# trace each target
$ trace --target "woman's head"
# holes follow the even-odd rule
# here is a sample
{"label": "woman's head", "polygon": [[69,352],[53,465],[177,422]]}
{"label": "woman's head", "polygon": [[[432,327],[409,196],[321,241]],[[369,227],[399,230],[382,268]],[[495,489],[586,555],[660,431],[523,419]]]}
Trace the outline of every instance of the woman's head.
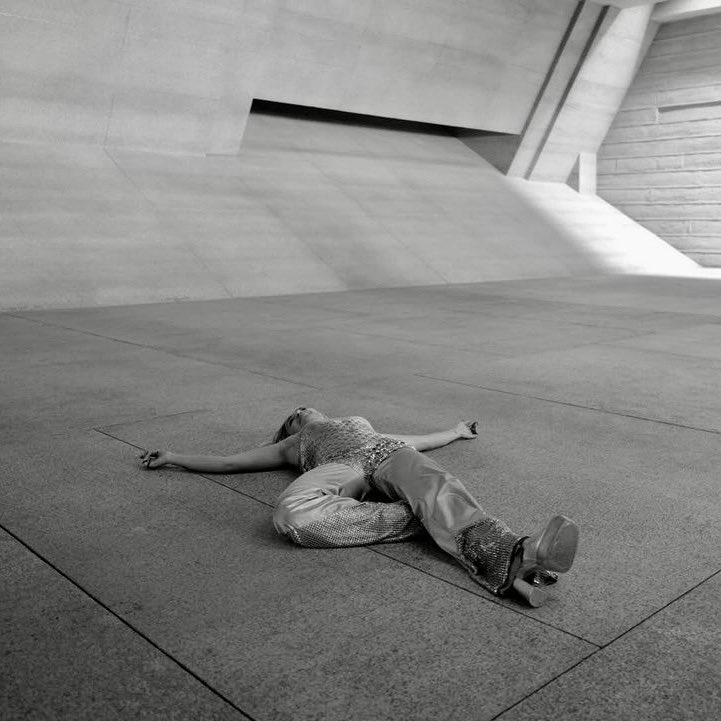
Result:
{"label": "woman's head", "polygon": [[276,443],[298,432],[302,427],[306,423],[312,420],[320,420],[326,417],[314,408],[298,407],[285,419],[283,423],[273,436],[272,442]]}

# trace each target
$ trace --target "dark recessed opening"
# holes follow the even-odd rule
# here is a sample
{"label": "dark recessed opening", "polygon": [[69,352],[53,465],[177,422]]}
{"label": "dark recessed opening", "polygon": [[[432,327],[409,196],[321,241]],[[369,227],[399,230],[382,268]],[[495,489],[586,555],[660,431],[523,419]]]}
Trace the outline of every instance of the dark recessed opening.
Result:
{"label": "dark recessed opening", "polygon": [[343,124],[390,129],[412,132],[420,132],[439,135],[456,136],[460,133],[474,132],[479,133],[483,131],[461,127],[360,114],[307,106],[303,106],[259,99],[254,99],[251,108],[251,113],[290,117],[339,124]]}

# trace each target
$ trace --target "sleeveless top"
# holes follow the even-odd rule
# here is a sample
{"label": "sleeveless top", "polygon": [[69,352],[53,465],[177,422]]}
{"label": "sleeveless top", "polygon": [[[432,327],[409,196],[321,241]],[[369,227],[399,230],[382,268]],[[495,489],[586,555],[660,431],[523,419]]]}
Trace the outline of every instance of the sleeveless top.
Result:
{"label": "sleeveless top", "polygon": [[375,431],[367,419],[357,416],[344,418],[330,419],[310,423],[303,427],[299,433],[299,464],[302,472],[329,463],[341,463],[357,470],[369,479],[380,463],[394,451],[409,444],[397,439],[385,437]]}

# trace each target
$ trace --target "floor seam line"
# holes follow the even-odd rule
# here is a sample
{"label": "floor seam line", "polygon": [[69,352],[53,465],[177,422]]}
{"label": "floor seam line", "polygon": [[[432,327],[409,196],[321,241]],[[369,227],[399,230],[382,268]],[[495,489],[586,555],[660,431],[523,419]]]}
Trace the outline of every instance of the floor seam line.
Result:
{"label": "floor seam line", "polygon": [[201,408],[199,409],[193,409],[185,411],[180,411],[173,413],[164,414],[141,418],[132,419],[115,423],[110,423],[92,427],[91,429],[103,433],[107,429],[122,426],[132,425],[176,417],[184,415],[213,412],[214,409]]}
{"label": "floor seam line", "polygon": [[721,431],[717,430],[692,426],[665,420],[646,417],[618,411],[608,410],[591,406],[532,395],[498,388],[494,388],[466,382],[447,379],[415,372],[416,377],[427,379],[503,394],[555,404],[610,415],[638,420],[701,432],[717,435],[721,435]]}
{"label": "floor seam line", "polygon": [[174,352],[167,349],[149,344],[145,344],[105,335],[96,332],[74,328],[55,323],[29,318],[18,314],[6,313],[6,315],[44,326],[59,329],[130,346],[162,353],[175,358],[179,358],[218,367],[245,372],[250,374],[285,382],[320,392],[322,389],[312,385],[242,367],[238,367],[219,362],[197,357],[193,355]]}
{"label": "floor seam line", "polygon": [[[581,309],[599,309],[603,311],[637,311],[650,315],[666,315],[703,316],[717,319],[721,323],[721,316],[708,314],[704,312],[676,310],[659,310],[651,308],[638,307],[631,305],[615,305],[603,303],[581,302],[559,299],[538,298],[531,296],[522,296],[499,292],[497,293],[472,295],[473,298],[497,298],[502,302],[508,301],[525,302],[534,302],[546,304],[556,304]],[[595,279],[598,276],[582,276]],[[459,283],[450,285],[467,285]],[[638,278],[648,276],[634,276]],[[483,283],[477,284],[470,285],[483,285]],[[563,275],[556,278],[563,278]]]}
{"label": "floor seam line", "polygon": [[599,645],[572,632],[554,625],[544,620],[535,618],[525,613],[520,609],[505,605],[495,598],[475,593],[461,585],[387,554],[381,550],[370,545],[363,547],[367,550],[393,561],[454,588],[465,592],[482,601],[491,603],[503,609],[514,613],[532,622],[539,624],[576,639],[594,647],[594,652],[603,648]]}
{"label": "floor seam line", "polygon": [[652,612],[648,615],[606,643],[601,646],[601,650],[605,649],[612,645],[653,618],[657,615],[682,599],[715,577],[721,574],[721,569],[719,569],[697,583]]}
{"label": "floor seam line", "polygon": [[[558,348],[550,349],[543,349],[539,351],[515,352],[510,353],[459,345],[450,346],[442,342],[435,343],[427,341],[421,341],[380,333],[365,332],[341,328],[334,329],[346,334],[402,342],[414,346],[449,349],[465,353],[488,356],[494,360],[510,360],[548,352],[558,352]],[[565,352],[595,346],[609,345],[613,343],[631,340],[648,335],[653,335],[654,332],[639,334],[627,330],[628,334],[621,338],[607,339],[577,343],[559,349]]]}
{"label": "floor seam line", "polygon": [[[268,507],[274,507],[274,504],[263,501],[230,485],[223,483],[215,477],[211,475],[193,471],[186,470],[181,467],[167,469],[173,472],[183,472],[188,475],[195,476],[201,478],[256,502]],[[141,451],[146,452],[147,449],[143,447],[107,432],[96,426],[92,430],[112,439]],[[149,471],[158,471],[162,469],[149,469]]]}
{"label": "floor seam line", "polygon": [[[591,328],[624,331],[634,331],[626,326],[606,325],[600,325],[596,323],[570,320],[563,318],[555,319],[546,317],[542,315],[535,315],[520,313],[504,312],[500,310],[504,300],[511,300],[511,296],[500,301],[495,308],[496,312],[486,315],[486,317],[511,318],[526,321],[535,321],[574,325]],[[692,326],[705,325],[721,325],[721,317],[706,315],[698,313],[689,313],[685,315],[696,316],[699,320]],[[451,312],[475,316],[480,313],[477,309],[454,308],[450,305],[442,308]],[[672,331],[676,329],[672,327],[649,330],[643,330],[638,334],[643,335]],[[659,315],[674,314],[669,311],[648,311],[648,315]],[[582,306],[582,308],[607,308],[604,306]],[[629,306],[621,309],[632,310]],[[611,311],[615,307],[608,307]],[[684,328],[689,327],[684,324]]]}
{"label": "floor seam line", "polygon": [[575,664],[566,669],[558,675],[517,701],[489,720],[494,721],[501,718],[504,714],[541,691],[547,686],[556,681],[585,662],[592,657],[610,647],[625,636],[638,628],[663,611],[689,594],[714,577],[721,574],[721,569],[711,574],[707,577],[661,607],[657,609],[640,621],[624,631],[613,639],[605,644],[599,646],[584,658]]}
{"label": "floor seam line", "polygon": [[53,570],[97,605],[116,619],[125,627],[139,637],[207,689],[213,694],[250,721],[256,721],[256,719],[245,712],[221,692],[215,689],[211,685],[184,663],[176,658],[136,627],[107,605],[96,596],[81,585],[66,573],[0,522],[0,529],[8,535],[47,566]]}
{"label": "floor seam line", "polygon": [[[694,355],[650,348],[636,347],[622,344],[629,339],[626,338],[607,341],[605,342],[608,346],[622,350],[627,350],[639,353],[643,353],[667,356],[674,358],[691,359],[698,361],[704,361],[716,364],[721,363],[721,359],[712,357]],[[640,338],[650,335],[655,335],[659,333],[653,333],[634,336]],[[707,323],[706,325],[717,325],[719,324]]]}
{"label": "floor seam line", "polygon": [[489,721],[497,721],[505,714],[534,696],[548,686],[572,671],[602,651],[602,648],[596,648],[587,655],[538,687],[510,705],[488,720]]}

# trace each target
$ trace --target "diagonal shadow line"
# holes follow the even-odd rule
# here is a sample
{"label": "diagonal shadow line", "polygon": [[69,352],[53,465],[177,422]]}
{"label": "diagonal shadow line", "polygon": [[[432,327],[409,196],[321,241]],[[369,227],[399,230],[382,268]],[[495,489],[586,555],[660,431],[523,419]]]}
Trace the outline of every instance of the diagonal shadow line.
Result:
{"label": "diagonal shadow line", "polygon": [[416,377],[497,393],[523,398],[541,401],[558,405],[587,410],[603,414],[629,418],[658,424],[716,435],[721,435],[721,431],[712,429],[692,426],[685,424],[618,411],[610,410],[587,405],[538,396],[530,394],[485,386],[477,384],[438,377],[419,373],[414,373]]}
{"label": "diagonal shadow line", "polygon": [[83,594],[139,637],[194,679],[214,695],[250,721],[257,721],[254,717],[245,712],[226,696],[211,685],[197,673],[184,663],[160,646],[145,633],[135,626],[61,569],[46,557],[23,540],[4,525],[0,523],[0,530],[4,532],[37,558],[71,584]]}

